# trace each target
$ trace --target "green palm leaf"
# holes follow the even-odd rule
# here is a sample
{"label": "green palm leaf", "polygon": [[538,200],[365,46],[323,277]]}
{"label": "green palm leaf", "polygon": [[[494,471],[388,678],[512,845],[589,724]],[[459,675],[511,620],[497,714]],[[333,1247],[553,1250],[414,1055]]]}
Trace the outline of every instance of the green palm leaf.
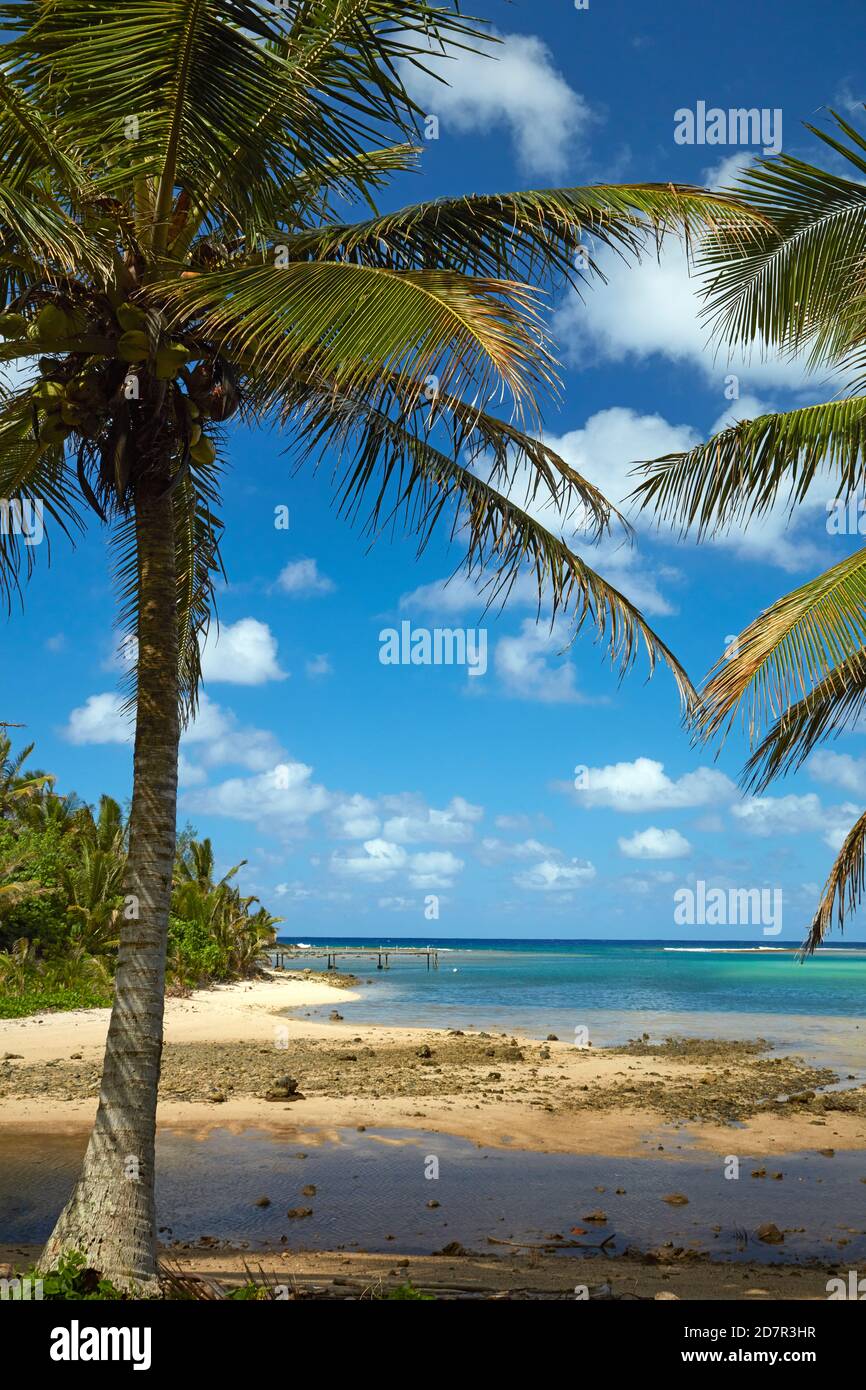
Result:
{"label": "green palm leaf", "polygon": [[[487,574],[487,603],[505,599],[520,573],[532,573],[538,590],[539,606],[549,602],[551,616],[561,609],[574,619],[577,631],[587,624],[595,628],[597,640],[606,642],[610,661],[625,674],[643,647],[652,671],[660,659],[670,668],[685,706],[691,708],[696,694],[684,669],[635,607],[570,549],[562,540],[493,483],[512,476],[511,456],[518,443],[528,458],[543,445],[508,428],[497,441],[503,455],[493,461],[491,482],[365,401],[323,396],[317,409],[312,391],[307,393],[304,417],[298,424],[298,449],[338,445],[345,467],[337,487],[340,508],[355,518],[369,493],[373,495],[364,529],[374,538],[400,518],[418,539],[420,553],[436,525],[450,516],[451,533],[466,544],[465,572]],[[496,423],[487,418],[479,437],[494,443]],[[552,501],[561,503],[562,493],[551,472]],[[576,474],[570,487],[580,496]],[[590,506],[596,499],[588,493],[584,504]],[[551,451],[545,451],[545,464],[550,467]]]}
{"label": "green palm leaf", "polygon": [[866,708],[866,651],[860,649],[834,667],[801,699],[790,705],[772,727],[750,757],[745,769],[744,782],[752,791],[763,792],[775,777],[797,769],[826,737],[854,727]]}
{"label": "green palm leaf", "polygon": [[853,397],[738,422],[696,447],[641,464],[642,479],[631,495],[641,508],[652,510],[659,519],[677,519],[683,533],[693,528],[698,538],[718,532],[733,523],[749,517],[759,517],[771,508],[784,488],[791,509],[802,502],[819,472],[831,474],[839,498],[863,488],[866,455],[866,397]]}
{"label": "green palm leaf", "polygon": [[814,952],[833,925],[834,914],[840,933],[844,928],[846,917],[854,913],[862,900],[866,883],[866,813],[855,822],[849,832],[833,865],[822,893],[821,899],[802,949],[802,954]]}
{"label": "green palm leaf", "polygon": [[165,285],[162,292],[173,305],[176,320],[193,318],[199,322],[199,332],[228,357],[242,357],[250,373],[277,401],[296,372],[332,380],[339,390],[351,390],[396,371],[407,385],[436,375],[443,390],[459,394],[470,389],[484,401],[503,383],[519,406],[530,401],[538,384],[553,385],[556,375],[537,316],[532,291],[519,283],[484,280],[441,270],[397,273],[346,262],[296,262],[281,268],[270,265],[197,276]]}
{"label": "green palm leaf", "polygon": [[776,602],[738,637],[736,655],[719,661],[702,695],[697,714],[698,729],[705,738],[728,726],[737,708],[746,701],[745,717],[750,737],[753,741],[764,724],[783,713],[793,701],[806,697],[814,684],[828,677],[833,670],[857,655],[866,641],[866,547]]}

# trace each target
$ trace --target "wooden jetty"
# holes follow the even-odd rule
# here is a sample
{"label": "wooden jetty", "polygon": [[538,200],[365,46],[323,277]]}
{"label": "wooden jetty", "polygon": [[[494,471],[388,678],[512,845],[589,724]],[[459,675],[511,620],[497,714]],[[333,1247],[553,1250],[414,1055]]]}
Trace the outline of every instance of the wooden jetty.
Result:
{"label": "wooden jetty", "polygon": [[326,959],[326,970],[337,970],[339,959],[350,959],[377,960],[377,970],[390,969],[390,957],[426,957],[427,970],[439,968],[439,958],[438,947],[401,947],[397,946],[363,947],[317,947],[301,948],[291,945],[277,945],[269,951],[276,969],[285,969],[287,960],[294,962],[299,960]]}

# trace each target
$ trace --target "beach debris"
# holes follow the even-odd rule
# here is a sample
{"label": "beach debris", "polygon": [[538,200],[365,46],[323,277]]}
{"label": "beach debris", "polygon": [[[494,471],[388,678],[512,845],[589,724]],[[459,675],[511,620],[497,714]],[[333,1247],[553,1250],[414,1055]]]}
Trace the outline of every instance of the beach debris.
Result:
{"label": "beach debris", "polygon": [[819,1155],[826,1157],[831,1158],[835,1156],[835,1148],[825,1148],[818,1151]]}
{"label": "beach debris", "polygon": [[762,1178],[766,1177],[766,1168],[759,1168],[751,1172],[751,1178]]}
{"label": "beach debris", "polygon": [[435,1199],[431,1199],[426,1202],[426,1207],[430,1209],[440,1208],[440,1202]]}
{"label": "beach debris", "polygon": [[305,1098],[298,1090],[298,1081],[287,1075],[276,1080],[264,1095],[264,1100],[271,1101],[299,1100]]}
{"label": "beach debris", "polygon": [[621,1188],[617,1188],[615,1191],[615,1195],[626,1195],[626,1189]]}
{"label": "beach debris", "polygon": [[778,1244],[784,1242],[784,1235],[774,1223],[768,1222],[759,1227],[756,1233],[758,1239],[767,1244]]}
{"label": "beach debris", "polygon": [[663,1196],[662,1200],[668,1204],[674,1206],[681,1206],[689,1203],[688,1197],[680,1193],[674,1193]]}
{"label": "beach debris", "polygon": [[776,1172],[771,1175],[774,1180],[783,1180],[784,1176],[783,1172]]}
{"label": "beach debris", "polygon": [[582,1219],[587,1222],[602,1224],[606,1224],[608,1219],[607,1215],[603,1210],[599,1209],[595,1211],[584,1215]]}

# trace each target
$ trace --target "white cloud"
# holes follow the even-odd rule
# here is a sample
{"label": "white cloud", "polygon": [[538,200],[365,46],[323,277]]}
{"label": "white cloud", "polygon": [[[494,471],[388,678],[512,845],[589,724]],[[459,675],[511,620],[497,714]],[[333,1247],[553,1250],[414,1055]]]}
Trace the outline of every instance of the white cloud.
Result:
{"label": "white cloud", "polygon": [[525,871],[514,876],[513,882],[519,887],[526,890],[559,893],[568,892],[595,878],[596,874],[595,867],[590,862],[573,859],[567,862],[546,858]]}
{"label": "white cloud", "polygon": [[344,876],[362,879],[369,882],[383,882],[393,877],[395,873],[406,865],[408,857],[407,852],[402,847],[379,838],[366,840],[361,848],[347,854],[333,853],[331,857],[331,867],[333,871]]}
{"label": "white cloud", "polygon": [[328,808],[330,797],[325,788],[312,782],[312,768],[298,762],[283,762],[266,772],[246,778],[231,778],[211,787],[192,792],[184,798],[184,805],[191,810],[257,823],[263,828],[276,832],[302,830],[312,816]]}
{"label": "white cloud", "polygon": [[423,61],[436,77],[403,62],[402,74],[413,97],[426,112],[440,120],[440,139],[453,130],[462,134],[487,133],[503,125],[509,129],[519,163],[526,172],[549,176],[563,174],[574,154],[580,155],[586,148],[590,125],[594,119],[584,98],[572,89],[556,68],[550,51],[538,36],[506,33],[500,43],[486,50],[487,55],[450,49],[447,55],[431,52]]}
{"label": "white cloud", "polygon": [[726,375],[734,373],[740,378],[741,389],[770,386],[802,391],[810,383],[804,360],[775,353],[762,354],[759,346],[750,352],[735,351],[730,355],[711,340],[708,328],[701,318],[700,278],[690,275],[686,252],[677,242],[669,241],[659,258],[648,254],[640,264],[601,255],[608,284],[597,283],[583,298],[571,290],[554,314],[553,327],[567,361],[575,367],[597,365],[599,361],[620,362],[660,357],[674,363],[694,367],[721,392]]}
{"label": "white cloud", "polygon": [[207,773],[204,768],[189,761],[181,751],[178,761],[178,787],[183,788],[202,785],[207,782]]}
{"label": "white cloud", "polygon": [[288,563],[279,574],[276,584],[281,591],[294,597],[320,596],[334,591],[335,586],[332,580],[319,572],[316,558],[303,558]]}
{"label": "white cloud", "polygon": [[[484,612],[490,595],[477,583],[464,574],[457,574],[421,586],[400,596],[399,605],[401,611],[423,613],[442,621],[469,613],[476,615],[480,619]],[[530,575],[524,574],[518,576],[508,595],[507,605],[509,609],[518,606],[537,607],[537,589]],[[493,612],[498,611],[498,605],[494,603]]]}
{"label": "white cloud", "polygon": [[649,826],[646,830],[640,831],[628,838],[620,837],[618,843],[620,850],[625,856],[633,859],[652,860],[673,859],[687,857],[691,852],[691,844],[675,829],[661,829]]}
{"label": "white cloud", "polygon": [[132,742],[134,729],[132,719],[122,713],[123,700],[118,694],[106,692],[89,696],[83,705],[72,710],[66,727],[63,732],[66,739],[76,745]]}
{"label": "white cloud", "polygon": [[560,784],[558,789],[573,792],[580,804],[590,807],[602,806],[623,812],[635,812],[711,805],[730,801],[736,794],[736,788],[728,777],[714,769],[700,768],[675,780],[664,773],[664,763],[645,757],[639,757],[632,762],[623,762],[602,767],[589,767],[581,774],[586,784],[576,788],[571,784]]}
{"label": "white cloud", "polygon": [[[226,764],[235,764],[256,772],[266,771],[274,767],[284,755],[284,750],[274,735],[269,731],[239,725],[234,713],[216,703],[203,691],[200,696],[196,717],[182,736],[182,749],[193,747],[199,763],[209,767]],[[187,763],[187,782],[191,785],[193,776]]]}
{"label": "white cloud", "polygon": [[332,833],[339,838],[361,840],[378,835],[381,825],[375,802],[359,793],[339,800],[331,807],[329,816]]}
{"label": "white cloud", "polygon": [[383,798],[383,807],[394,812],[384,823],[383,833],[388,839],[401,843],[431,842],[435,843],[466,842],[473,837],[473,826],[483,815],[483,808],[471,804],[461,797],[456,797],[442,810],[426,806],[420,798],[407,794],[398,797],[390,796]]}
{"label": "white cloud", "polygon": [[233,624],[225,624],[209,633],[202,651],[202,671],[204,680],[254,686],[268,681],[285,679],[288,674],[280,669],[277,658],[277,642],[268,625],[252,618],[244,618]]}
{"label": "white cloud", "polygon": [[866,759],[857,759],[848,754],[842,754],[829,750],[819,750],[810,757],[806,765],[807,771],[814,780],[839,786],[851,792],[861,794],[866,784]]}
{"label": "white cloud", "polygon": [[318,679],[333,674],[333,668],[328,654],[319,654],[305,662],[305,673],[309,679]]}
{"label": "white cloud", "polygon": [[532,838],[519,842],[506,842],[494,837],[489,837],[482,840],[480,846],[480,856],[483,862],[492,864],[511,859],[521,860],[533,858],[537,859],[555,858],[560,852]]}
{"label": "white cloud", "polygon": [[431,851],[418,853],[411,855],[409,881],[412,886],[419,889],[443,887],[450,887],[456,874],[464,867],[464,862],[449,851]]}
{"label": "white cloud", "polygon": [[454,877],[464,867],[464,862],[448,851],[434,851],[409,854],[402,846],[381,838],[364,841],[364,845],[345,854],[333,853],[330,862],[332,871],[342,876],[373,883],[386,882],[405,869],[411,887],[419,888],[450,887]]}
{"label": "white cloud", "polygon": [[565,623],[558,621],[552,626],[530,618],[523,621],[518,636],[501,638],[497,641],[494,654],[494,665],[506,694],[518,698],[546,703],[586,703],[589,699],[577,690],[575,665],[562,653],[571,641],[571,632]]}
{"label": "white cloud", "polygon": [[748,833],[760,838],[769,838],[776,835],[789,835],[805,833],[820,834],[825,843],[837,851],[862,808],[852,802],[826,807],[815,793],[801,795],[791,794],[780,797],[752,797],[730,808],[734,817]]}

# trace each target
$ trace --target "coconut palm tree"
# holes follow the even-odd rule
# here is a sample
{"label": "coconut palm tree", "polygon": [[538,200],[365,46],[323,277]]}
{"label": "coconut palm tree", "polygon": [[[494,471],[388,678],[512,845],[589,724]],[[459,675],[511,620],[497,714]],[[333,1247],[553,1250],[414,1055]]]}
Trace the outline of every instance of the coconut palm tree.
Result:
{"label": "coconut palm tree", "polygon": [[[594,262],[584,243],[636,255],[649,233],[697,230],[744,215],[731,199],[673,186],[594,187],[447,199],[381,215],[375,200],[390,178],[416,166],[420,112],[403,88],[403,65],[424,66],[433,47],[479,46],[485,33],[450,0],[437,6],[420,0],[160,0],[9,0],[0,10],[9,38],[0,49],[0,273],[2,361],[19,372],[0,410],[0,497],[17,500],[19,519],[39,507],[48,537],[80,531],[91,512],[107,527],[113,547],[123,630],[137,641],[130,700],[137,720],[125,895],[139,903],[138,917],[123,924],[99,1108],[80,1179],[42,1255],[46,1266],[71,1247],[117,1281],[144,1284],[154,1277],[153,1151],[162,1030],[166,937],[175,843],[178,737],[194,706],[219,554],[219,479],[234,418],[282,425],[305,463],[336,458],[336,503],[375,532],[401,518],[423,544],[440,516],[458,532],[471,570],[489,565],[493,590],[502,594],[525,567],[558,608],[593,626],[623,670],[641,649],[669,665],[685,697],[691,688],[681,667],[631,604],[530,514],[532,499],[583,512],[595,536],[617,519],[604,497],[539,439],[539,401],[557,382],[537,289]],[[42,550],[13,525],[0,530],[0,585],[12,597]],[[534,482],[526,502],[510,495],[513,479],[528,463]],[[363,220],[341,220],[339,203],[367,210]]]}
{"label": "coconut palm tree", "polygon": [[[864,492],[866,466],[866,139],[834,112],[834,131],[807,128],[847,163],[850,177],[784,155],[760,161],[739,178],[735,192],[765,217],[734,239],[724,233],[708,237],[700,254],[708,316],[720,340],[734,348],[765,346],[803,355],[809,368],[847,375],[850,389],[841,399],[737,422],[693,449],[646,463],[635,496],[642,506],[700,536],[716,534],[736,522],[757,521],[774,505],[785,504],[792,511],[817,487],[841,506]],[[693,715],[700,736],[725,735],[740,711],[753,748],[742,779],[748,789],[761,793],[775,778],[801,766],[821,741],[854,725],[866,707],[866,548],[862,548],[778,600],[754,619],[713,668]],[[802,950],[813,953],[835,920],[840,930],[863,896],[866,879],[866,817],[853,824],[832,867]]]}

